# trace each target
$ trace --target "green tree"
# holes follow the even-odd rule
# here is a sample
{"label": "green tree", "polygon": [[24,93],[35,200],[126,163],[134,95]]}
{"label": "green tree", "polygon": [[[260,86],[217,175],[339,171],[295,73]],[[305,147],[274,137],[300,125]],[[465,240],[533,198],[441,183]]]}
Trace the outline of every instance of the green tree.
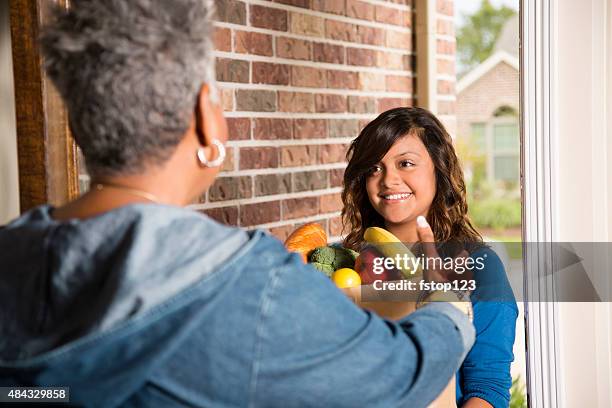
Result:
{"label": "green tree", "polygon": [[464,16],[464,21],[462,26],[458,28],[457,39],[457,56],[459,61],[460,75],[464,74],[491,55],[497,40],[506,21],[517,13],[515,10],[507,6],[503,5],[497,8],[492,5],[489,0],[482,0],[480,8],[472,15]]}

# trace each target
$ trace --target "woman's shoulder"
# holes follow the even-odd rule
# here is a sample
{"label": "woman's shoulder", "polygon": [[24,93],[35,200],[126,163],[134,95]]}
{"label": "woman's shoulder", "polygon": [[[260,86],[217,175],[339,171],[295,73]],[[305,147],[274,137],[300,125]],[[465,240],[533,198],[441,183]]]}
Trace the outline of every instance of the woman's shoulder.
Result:
{"label": "woman's shoulder", "polygon": [[498,252],[500,252],[498,248],[490,243],[483,243],[471,251],[469,256],[473,259],[476,265],[482,265],[481,269],[492,269],[496,271],[500,271],[503,273],[505,270],[503,257],[505,256],[502,252],[501,256]]}
{"label": "woman's shoulder", "polygon": [[500,307],[505,304],[510,305],[512,309],[516,309],[516,303],[514,294],[507,275],[506,261],[503,259],[507,256],[495,244],[487,243],[469,254],[473,261],[473,278],[477,287],[472,296],[473,300],[495,304],[495,308]]}

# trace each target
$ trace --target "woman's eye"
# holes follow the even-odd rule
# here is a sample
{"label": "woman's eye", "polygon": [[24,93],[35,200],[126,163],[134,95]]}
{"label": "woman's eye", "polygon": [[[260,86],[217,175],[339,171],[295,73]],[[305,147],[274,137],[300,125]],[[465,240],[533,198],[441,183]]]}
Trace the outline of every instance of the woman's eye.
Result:
{"label": "woman's eye", "polygon": [[415,164],[407,160],[404,160],[400,162],[400,167],[411,167]]}
{"label": "woman's eye", "polygon": [[372,166],[369,171],[368,174],[371,175],[375,174],[381,171],[382,170],[380,166],[374,165],[376,166]]}

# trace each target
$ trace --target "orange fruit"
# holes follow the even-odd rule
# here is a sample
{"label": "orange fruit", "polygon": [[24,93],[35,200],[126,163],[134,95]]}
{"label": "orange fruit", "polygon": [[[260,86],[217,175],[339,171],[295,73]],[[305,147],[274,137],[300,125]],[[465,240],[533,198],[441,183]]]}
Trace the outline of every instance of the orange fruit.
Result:
{"label": "orange fruit", "polygon": [[361,279],[359,275],[355,270],[348,268],[342,268],[335,271],[332,275],[332,281],[340,288],[345,288],[356,287],[361,285]]}

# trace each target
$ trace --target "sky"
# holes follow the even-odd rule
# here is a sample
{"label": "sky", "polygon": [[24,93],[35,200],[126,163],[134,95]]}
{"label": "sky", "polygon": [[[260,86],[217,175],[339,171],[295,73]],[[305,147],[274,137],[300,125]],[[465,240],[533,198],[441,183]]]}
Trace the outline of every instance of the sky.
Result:
{"label": "sky", "polygon": [[[479,7],[481,3],[481,0],[455,0],[454,4],[455,8],[455,25],[461,25],[462,20],[462,16],[466,14],[471,14],[475,12]],[[519,0],[490,0],[493,5],[497,7],[505,5],[514,9],[518,11],[519,7]]]}

